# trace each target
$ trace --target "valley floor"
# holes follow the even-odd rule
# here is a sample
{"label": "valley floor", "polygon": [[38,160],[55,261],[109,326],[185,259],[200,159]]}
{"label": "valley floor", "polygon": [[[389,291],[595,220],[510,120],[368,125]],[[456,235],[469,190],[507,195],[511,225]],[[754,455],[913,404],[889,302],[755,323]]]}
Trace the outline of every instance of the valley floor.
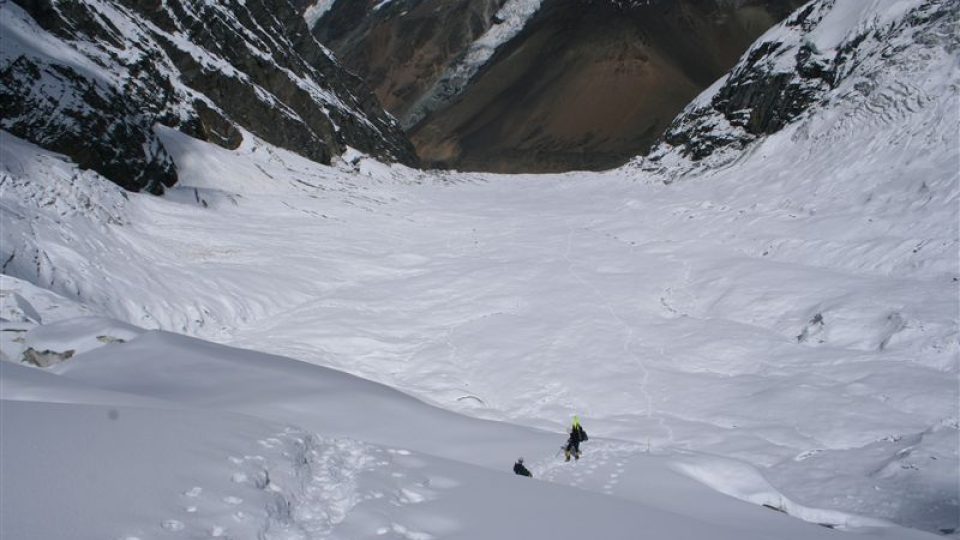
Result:
{"label": "valley floor", "polygon": [[[163,198],[119,196],[108,186],[61,180],[30,196],[56,211],[34,220],[19,219],[16,207],[7,206],[5,229],[36,239],[36,280],[100,313],[146,328],[159,328],[332,367],[402,390],[438,407],[559,433],[574,414],[581,415],[592,435],[632,448],[599,476],[591,474],[608,459],[557,469],[553,455],[563,435],[528,455],[537,475],[611,494],[635,453],[664,456],[672,467],[722,492],[836,527],[871,524],[864,516],[934,531],[957,529],[957,288],[956,177],[942,176],[949,162],[931,164],[924,197],[915,197],[916,183],[897,182],[889,171],[839,170],[827,178],[817,163],[795,171],[763,160],[745,177],[735,169],[668,185],[628,169],[606,174],[512,177],[425,173],[385,166],[358,156],[332,170],[257,142],[231,153],[171,132],[162,133],[184,175],[182,185]],[[7,154],[23,174],[70,177],[53,157],[22,158]],[[93,209],[112,226],[92,223],[69,208],[70,202]],[[877,180],[855,191],[837,177],[875,175]],[[507,469],[512,456],[496,454],[496,461],[474,458],[471,463]],[[7,176],[6,193],[25,193],[29,185]],[[16,357],[29,341],[5,343],[8,356]],[[7,271],[23,275],[15,252]],[[36,349],[54,332],[35,333]],[[427,445],[418,450],[460,458]]]}
{"label": "valley floor", "polygon": [[[720,111],[721,79],[674,122],[692,141],[717,151],[695,164],[665,142],[648,157],[609,172],[505,176],[417,170],[380,163],[351,149],[328,167],[242,133],[241,147],[229,151],[157,125],[154,134],[176,164],[179,182],[162,197],[127,192],[67,159],[0,130],[0,536],[6,538],[191,538],[332,539],[649,538],[734,540],[838,538],[838,529],[865,538],[960,538],[960,131],[960,75],[955,11],[947,1],[811,3],[823,19],[776,27],[758,47],[772,96],[790,79],[809,104],[779,104],[793,118],[773,135],[750,134],[729,124],[758,110]],[[580,461],[565,463],[558,451],[574,414],[591,434]],[[736,71],[739,95],[756,91],[753,71]],[[534,481],[509,472],[516,457],[525,456]]]}
{"label": "valley floor", "polygon": [[[235,448],[291,427],[296,434],[274,445],[310,445],[313,461],[348,438],[347,461],[380,460],[384,453],[361,444],[417,451],[469,467],[456,473],[487,482],[473,467],[507,472],[515,456],[525,454],[537,477],[591,491],[590,513],[625,525],[639,506],[723,523],[728,538],[744,538],[729,520],[746,520],[756,538],[771,537],[768,519],[727,507],[699,491],[684,483],[690,477],[718,491],[817,523],[852,529],[893,523],[934,533],[959,534],[958,298],[959,286],[957,74],[953,57],[941,51],[886,78],[878,76],[867,94],[851,93],[756,144],[732,163],[670,176],[631,166],[606,173],[512,176],[426,172],[384,165],[352,152],[329,168],[245,136],[243,147],[230,152],[157,127],[181,174],[179,186],[161,198],[127,193],[58,156],[2,133],[0,180],[3,297],[4,471],[23,467],[38,449],[82,437],[71,431],[42,432],[50,444],[30,445],[35,423],[48,417],[101,416],[102,410],[54,411],[59,407],[22,402],[77,403],[157,409],[195,407],[213,416],[166,434],[186,439],[224,420],[249,436],[222,435]],[[336,389],[343,375],[297,368],[269,384],[260,379],[267,364],[290,361],[261,355],[238,366],[201,360],[177,367],[177,361],[213,344],[178,345],[169,334],[140,335],[143,329],[158,329],[340,370],[387,386],[354,397]],[[40,384],[12,363],[40,350],[78,353],[55,371],[83,388],[55,377]],[[580,414],[592,440],[582,463],[558,465],[555,454],[571,416]],[[427,519],[415,530],[399,519],[363,520],[364,531],[410,539],[443,536],[446,522]],[[289,521],[292,499],[261,496],[265,513],[253,531],[275,519],[308,527],[306,516]],[[475,537],[502,537],[478,523],[470,494],[449,508]],[[200,438],[192,450],[198,474],[211,470],[216,440]],[[38,467],[14,483],[27,492],[56,486],[53,476],[33,486]],[[3,527],[19,516],[5,471]],[[95,466],[62,452],[48,459],[64,468]],[[297,501],[324,500],[307,475]],[[152,516],[147,520],[178,533],[184,519]],[[150,413],[143,424],[176,424],[166,413]],[[46,498],[38,495],[21,500],[39,513]],[[404,501],[422,498],[408,485],[397,492]],[[62,469],[74,491],[86,479]],[[341,518],[316,521],[332,535]],[[162,488],[191,489],[186,476]],[[297,460],[277,466],[297,478]],[[804,523],[800,537],[827,531]],[[877,534],[901,538],[909,531],[893,528]],[[545,497],[581,497],[564,489]],[[550,505],[540,505],[535,516],[550,516]]]}

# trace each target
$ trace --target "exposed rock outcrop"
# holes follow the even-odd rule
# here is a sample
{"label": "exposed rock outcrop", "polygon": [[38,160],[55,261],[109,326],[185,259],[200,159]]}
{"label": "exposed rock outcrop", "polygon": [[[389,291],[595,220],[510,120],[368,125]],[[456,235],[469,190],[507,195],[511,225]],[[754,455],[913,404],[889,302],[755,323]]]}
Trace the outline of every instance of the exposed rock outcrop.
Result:
{"label": "exposed rock outcrop", "polygon": [[411,136],[424,163],[434,166],[505,172],[542,172],[585,168],[599,169],[617,166],[647,149],[662,133],[672,118],[696,95],[725,73],[755,38],[802,3],[798,0],[643,0],[510,0],[488,1],[394,0],[385,4],[371,0],[335,0],[314,27],[314,33],[369,82],[386,108],[399,118]]}
{"label": "exposed rock outcrop", "polygon": [[206,2],[187,0],[15,0],[17,5],[6,3],[0,16],[4,38],[0,56],[0,128],[72,158],[83,168],[93,169],[127,189],[158,193],[176,181],[176,168],[152,130],[157,122],[228,148],[239,146],[244,129],[269,142],[326,164],[349,145],[385,160],[416,164],[414,150],[394,119],[384,112],[362,81],[346,72],[312,36],[301,16],[290,3],[261,0]]}
{"label": "exposed rock outcrop", "polygon": [[331,8],[313,30],[320,42],[334,46],[341,61],[363,77],[376,94],[385,108],[406,124],[414,124],[428,110],[417,110],[418,103],[434,89],[444,75],[455,68],[471,45],[498,22],[497,13],[506,0],[395,0],[381,7],[379,2],[353,1],[334,2]]}
{"label": "exposed rock outcrop", "polygon": [[24,352],[22,358],[22,362],[41,368],[47,368],[64,362],[74,356],[75,350],[67,350],[62,352],[47,350],[38,351],[32,348],[27,348]]}
{"label": "exposed rock outcrop", "polygon": [[960,41],[955,32],[960,15],[954,2],[947,0],[915,1],[907,16],[900,17],[895,5],[880,13],[892,13],[889,20],[871,14],[869,4],[834,0],[818,0],[803,7],[756,42],[725,78],[697,98],[673,122],[649,155],[637,163],[648,169],[671,169],[674,175],[702,165],[720,165],[734,159],[754,141],[780,130],[820,104],[853,96],[869,96],[876,86],[873,80],[894,62],[903,62],[909,56],[901,53],[908,47],[942,47],[958,49]]}

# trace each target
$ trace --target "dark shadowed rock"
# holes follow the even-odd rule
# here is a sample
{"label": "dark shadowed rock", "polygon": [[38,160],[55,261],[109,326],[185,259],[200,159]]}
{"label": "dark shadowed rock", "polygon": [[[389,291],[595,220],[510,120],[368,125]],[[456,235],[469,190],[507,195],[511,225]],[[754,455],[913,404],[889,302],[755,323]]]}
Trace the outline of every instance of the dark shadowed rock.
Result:
{"label": "dark shadowed rock", "polygon": [[313,30],[320,42],[334,46],[339,58],[354,71],[362,75],[386,109],[402,120],[408,121],[418,100],[430,91],[447,70],[452,69],[474,41],[483,35],[496,21],[495,16],[504,0],[395,0],[381,8],[375,9],[379,2],[337,1],[331,10]]}
{"label": "dark shadowed rock", "polygon": [[71,157],[82,167],[93,169],[127,189],[159,192],[176,181],[176,168],[151,129],[158,122],[227,148],[236,148],[242,140],[242,129],[275,144],[325,164],[351,146],[385,160],[416,164],[414,150],[394,119],[384,112],[362,81],[343,70],[331,54],[313,38],[300,14],[289,3],[263,0],[204,2],[173,0],[15,0],[18,5],[4,5],[2,17],[4,38],[0,58],[1,127],[16,135]]}
{"label": "dark shadowed rock", "polygon": [[27,348],[24,352],[22,358],[23,362],[37,367],[46,368],[62,363],[72,358],[75,352],[74,350],[67,350],[62,352],[47,350],[39,351],[32,348]]}
{"label": "dark shadowed rock", "polygon": [[[386,108],[399,118],[409,132],[423,162],[432,166],[511,172],[567,170],[573,168],[601,169],[619,165],[648,148],[663,132],[672,118],[696,95],[725,73],[758,35],[791,12],[801,0],[665,0],[643,1],[607,0],[544,0],[538,9],[526,15],[512,35],[507,29],[523,1],[394,0],[381,8],[376,0],[337,1],[314,27],[314,33],[369,82]],[[509,36],[486,61],[484,51],[497,33]]]}
{"label": "dark shadowed rock", "polygon": [[69,66],[47,63],[21,56],[0,71],[0,127],[18,136],[55,151],[71,156],[80,167],[97,171],[126,189],[159,193],[176,181],[176,173],[173,162],[153,133],[151,117],[142,113],[136,103],[96,80],[85,76]]}
{"label": "dark shadowed rock", "polygon": [[876,73],[863,69],[862,65],[882,66],[887,62],[900,62],[899,50],[909,45],[914,38],[896,39],[922,27],[937,31],[922,33],[932,46],[957,47],[958,40],[954,31],[960,17],[955,4],[949,0],[928,0],[902,20],[885,26],[866,25],[848,34],[829,50],[818,50],[811,37],[822,25],[826,17],[839,7],[838,0],[820,0],[807,4],[784,21],[778,28],[753,45],[722,82],[692,103],[674,121],[647,157],[638,162],[641,167],[655,170],[669,167],[679,174],[678,157],[695,167],[710,157],[711,165],[722,164],[736,158],[743,149],[763,136],[777,132],[829,98],[829,93],[852,76],[860,79],[853,87],[855,94],[870,94]]}

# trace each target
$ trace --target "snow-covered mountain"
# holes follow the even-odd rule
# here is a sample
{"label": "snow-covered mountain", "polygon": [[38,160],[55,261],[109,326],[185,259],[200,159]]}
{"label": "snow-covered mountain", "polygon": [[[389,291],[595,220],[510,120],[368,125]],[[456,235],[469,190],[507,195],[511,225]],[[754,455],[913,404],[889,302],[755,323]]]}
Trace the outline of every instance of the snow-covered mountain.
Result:
{"label": "snow-covered mountain", "polygon": [[[181,177],[162,198],[126,191],[67,158],[5,132],[0,147],[0,412],[2,416],[0,537],[465,538],[842,538],[845,530],[859,538],[917,539],[960,535],[959,261],[960,239],[960,71],[952,1],[853,2],[820,0],[768,32],[730,76],[697,98],[673,126],[696,126],[684,140],[664,141],[652,157],[609,172],[511,176],[414,170],[349,151],[326,167],[241,129],[241,145],[230,150],[163,126],[154,130]],[[580,415],[590,435],[581,461],[565,463],[557,452],[573,414]],[[819,66],[842,66],[824,87],[796,67],[800,50],[817,51]],[[776,84],[806,88],[802,111],[769,102]],[[747,105],[742,118],[776,118],[759,130],[726,117],[725,98]],[[689,150],[716,135],[740,138],[700,157]],[[533,481],[511,475],[510,466],[522,454],[535,475]]]}
{"label": "snow-covered mountain", "polygon": [[306,7],[305,15],[319,41],[334,47],[351,68],[362,74],[376,90],[381,103],[408,127],[414,126],[430,112],[458,96],[472,77],[487,62],[498,47],[518,33],[540,6],[540,1],[514,0],[505,3],[497,0],[477,1],[459,0],[450,2],[407,0],[396,2],[322,2]]}
{"label": "snow-covered mountain", "polygon": [[422,158],[431,165],[481,171],[537,172],[616,167],[650,146],[684,105],[728,70],[755,38],[802,3],[798,0],[703,1],[669,0],[618,2],[607,0],[541,0],[477,1],[402,0],[384,1],[327,1],[309,5],[307,14],[320,41],[334,49],[347,65],[366,79],[386,108],[406,126]]}
{"label": "snow-covered mountain", "polygon": [[50,2],[3,2],[0,21],[3,38],[0,54],[0,127],[11,133],[73,158],[82,168],[94,170],[128,189],[158,193],[177,180],[175,165],[152,130],[158,124],[174,127],[188,134],[231,149],[240,145],[242,128],[267,141],[325,164],[351,146],[384,159],[416,163],[412,148],[394,120],[385,114],[362,81],[346,73],[330,53],[314,40],[300,14],[287,2],[236,1],[222,2],[169,1],[163,3],[59,0]]}
{"label": "snow-covered mountain", "polygon": [[[900,122],[922,104],[942,99],[941,93],[953,91],[950,80],[930,71],[929,63],[937,50],[954,51],[958,43],[956,31],[960,16],[955,3],[947,0],[930,1],[918,8],[907,2],[840,2],[831,0],[810,2],[756,42],[731,72],[696,99],[676,118],[645,162],[655,167],[661,162],[674,174],[686,168],[676,158],[697,162],[708,158],[711,166],[740,157],[746,145],[777,131],[809,111],[827,108],[842,110],[847,122],[870,121],[888,124]],[[932,144],[939,144],[943,134],[928,129]]]}

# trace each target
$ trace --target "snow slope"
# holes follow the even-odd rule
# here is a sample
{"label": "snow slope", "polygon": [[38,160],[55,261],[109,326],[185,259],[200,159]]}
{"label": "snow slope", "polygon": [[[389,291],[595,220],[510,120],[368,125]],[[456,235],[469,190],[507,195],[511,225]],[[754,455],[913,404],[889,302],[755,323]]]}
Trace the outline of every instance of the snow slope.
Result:
{"label": "snow slope", "polygon": [[[599,477],[609,452],[617,462],[604,493],[572,488],[555,483],[535,482],[505,472],[516,450],[543,452],[557,436],[501,423],[474,420],[435,408],[390,389],[328,369],[253,352],[231,349],[176,335],[152,331],[126,344],[109,345],[78,357],[52,374],[2,362],[2,447],[5,501],[0,510],[0,530],[5,538],[147,538],[151,537],[310,538],[576,538],[595,533],[604,538],[635,538],[638,532],[673,538],[827,538],[830,531],[722,496],[669,470],[667,464],[620,443],[599,440],[594,462],[566,466],[576,476]],[[923,538],[927,535],[889,527],[863,531],[871,538]],[[407,451],[405,443],[433,450],[435,454]],[[52,509],[58,519],[37,519]],[[465,463],[487,462],[494,470]],[[622,474],[626,490],[616,487]],[[467,461],[445,459],[453,454]]]}
{"label": "snow slope", "polygon": [[[174,440],[182,435],[204,459],[188,460],[192,472],[168,486],[172,499],[195,484],[186,479],[217,473],[217,497],[242,497],[266,521],[265,499],[227,493],[227,471],[214,464],[292,423],[299,439],[320,436],[318,455],[342,439],[376,447],[414,449],[465,485],[490,481],[483,500],[437,496],[466,536],[493,533],[483,511],[524,513],[535,497],[585,497],[582,513],[632,530],[639,507],[680,514],[653,532],[672,538],[679,522],[711,523],[708,538],[787,537],[786,522],[805,538],[834,533],[711,493],[686,477],[744,500],[778,507],[807,520],[854,528],[884,520],[938,533],[958,530],[958,190],[958,49],[923,40],[911,43],[873,76],[870,95],[836,91],[782,130],[752,143],[726,166],[677,177],[630,167],[607,173],[540,176],[446,175],[386,166],[352,152],[333,167],[320,166],[245,134],[243,146],[231,152],[164,129],[158,133],[180,170],[181,185],[162,198],[126,194],[97,175],[6,134],[0,147],[0,255],[3,273],[64,296],[94,314],[331,367],[401,390],[432,405],[319,368],[157,333],[84,352],[56,369],[72,385],[160,400],[211,413],[180,429],[163,413],[148,412],[139,424],[157,423]],[[31,443],[29,417],[56,414],[51,407],[4,404],[4,471],[30,462]],[[358,510],[348,513],[374,532],[459,536],[435,521],[404,522],[418,511],[381,501],[371,513],[390,511],[382,521],[365,521]],[[572,414],[580,414],[592,436],[583,462],[568,467],[552,457]],[[33,289],[20,285],[20,299],[3,294],[3,313],[21,313],[1,329],[23,331],[47,318]],[[518,453],[532,461],[535,476],[591,490],[587,495],[551,485],[498,484]],[[531,537],[553,537],[552,524],[569,524],[559,502],[530,510]],[[13,393],[22,384],[3,363],[3,399],[55,401],[64,388]],[[148,535],[132,529],[180,519],[160,505],[122,531],[90,531],[92,535]],[[88,453],[70,457],[69,446],[58,445],[54,463],[83,470]],[[5,480],[5,493],[39,489],[28,478]],[[76,423],[85,424],[110,412],[79,408]],[[276,468],[295,476],[294,465],[275,457]],[[189,437],[207,428],[224,436],[215,438]],[[402,425],[431,426],[413,437]],[[907,538],[911,531],[886,529],[888,537]],[[226,526],[218,513],[203,526]],[[468,419],[449,410],[513,425]],[[22,503],[42,505],[46,492]]]}

